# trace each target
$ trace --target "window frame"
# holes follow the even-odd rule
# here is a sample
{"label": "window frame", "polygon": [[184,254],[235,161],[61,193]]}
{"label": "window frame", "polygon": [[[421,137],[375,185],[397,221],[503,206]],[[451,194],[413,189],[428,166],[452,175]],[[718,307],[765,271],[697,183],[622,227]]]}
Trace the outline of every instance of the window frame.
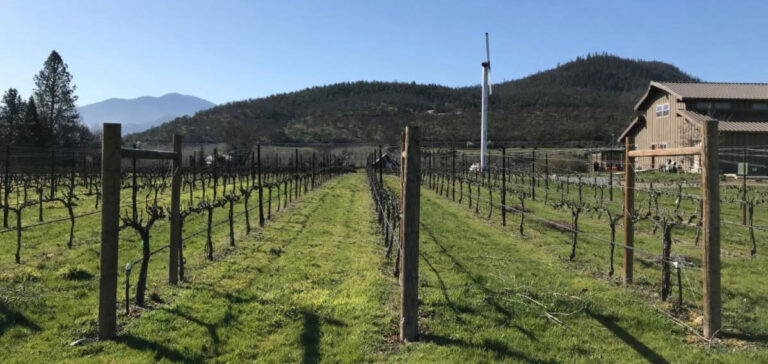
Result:
{"label": "window frame", "polygon": [[655,108],[656,113],[656,117],[659,118],[668,117],[670,114],[670,103],[666,102],[668,103],[660,104],[656,105],[656,110]]}

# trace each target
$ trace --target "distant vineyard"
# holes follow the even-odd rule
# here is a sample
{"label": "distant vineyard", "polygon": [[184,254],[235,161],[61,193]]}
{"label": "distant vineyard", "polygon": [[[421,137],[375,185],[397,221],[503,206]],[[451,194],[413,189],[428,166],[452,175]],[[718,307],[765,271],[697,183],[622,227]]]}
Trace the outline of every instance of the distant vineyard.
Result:
{"label": "distant vineyard", "polygon": [[[43,264],[52,257],[66,255],[66,251],[99,242],[99,231],[91,228],[97,224],[103,207],[100,168],[100,156],[97,151],[86,149],[58,149],[48,150],[8,147],[3,151],[2,184],[0,202],[3,218],[3,226],[0,233],[7,255],[0,253],[0,260],[14,261],[14,265],[0,263],[0,299],[5,301],[24,300],[30,293],[27,286],[38,278],[23,266]],[[209,156],[196,152],[186,158],[182,170],[181,203],[180,217],[183,236],[179,251],[178,272],[182,281],[188,278],[190,256],[197,255],[208,261],[216,260],[216,243],[223,234],[229,248],[235,246],[238,234],[235,226],[244,224],[243,235],[250,234],[292,203],[335,176],[350,171],[348,160],[337,154],[282,148],[262,155],[260,146],[236,158],[215,150]],[[121,169],[120,184],[120,212],[121,248],[125,270],[125,311],[129,314],[131,301],[129,291],[132,268],[140,263],[135,294],[135,306],[145,307],[151,257],[170,248],[165,235],[158,234],[158,230],[167,230],[170,217],[171,167],[168,161],[140,162],[128,159]],[[98,274],[82,267],[91,265],[83,261],[73,261],[44,269],[62,270],[62,279],[80,281],[79,285],[91,285],[99,279]],[[138,249],[126,244],[126,239],[139,241]],[[33,292],[43,298],[51,292]],[[199,266],[201,259],[193,259]],[[225,225],[225,231],[216,230]],[[66,236],[58,235],[65,230]]]}
{"label": "distant vineyard", "polygon": [[[675,300],[662,313],[675,323],[704,339],[691,322],[701,315],[702,285],[702,204],[701,177],[697,175],[674,175],[652,172],[638,175],[633,188],[635,201],[629,218],[637,235],[632,246],[624,245],[624,173],[608,172],[585,173],[582,166],[586,165],[586,151],[567,149],[518,150],[509,152],[502,148],[491,152],[487,169],[482,172],[471,166],[479,160],[478,153],[456,150],[425,148],[421,152],[421,182],[424,189],[455,202],[458,208],[467,209],[483,219],[503,227],[512,225],[510,244],[538,243],[543,249],[564,252],[558,246],[568,244],[567,254],[561,258],[601,278],[620,283],[622,278],[614,273],[627,265],[620,252],[629,250],[637,254],[634,283],[642,293],[657,297],[662,301]],[[720,217],[724,312],[730,324],[747,330],[750,315],[756,314],[753,309],[736,308],[754,296],[765,297],[765,292],[754,292],[750,282],[761,280],[754,259],[768,235],[768,188],[761,183],[742,179],[722,184],[720,192]],[[381,152],[372,152],[368,175],[388,255],[393,250],[397,253],[402,246],[397,233],[400,204],[396,191],[379,174],[400,174],[397,160],[388,165]],[[740,150],[723,149],[719,152],[720,164],[740,162]],[[768,154],[762,146],[753,146],[750,153]],[[398,255],[394,268],[397,275],[400,268]],[[396,148],[385,155],[396,155]]]}

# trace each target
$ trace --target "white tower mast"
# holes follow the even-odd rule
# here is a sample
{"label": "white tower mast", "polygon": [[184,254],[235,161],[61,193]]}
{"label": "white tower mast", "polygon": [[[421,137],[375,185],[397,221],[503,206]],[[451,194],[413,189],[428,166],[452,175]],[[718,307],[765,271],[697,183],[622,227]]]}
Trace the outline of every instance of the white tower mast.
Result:
{"label": "white tower mast", "polygon": [[486,171],[487,142],[488,112],[488,99],[492,91],[490,83],[490,74],[491,68],[490,64],[489,41],[488,32],[485,33],[486,39],[486,51],[487,61],[482,64],[483,71],[482,72],[482,95],[481,118],[481,148],[480,167],[481,171]]}

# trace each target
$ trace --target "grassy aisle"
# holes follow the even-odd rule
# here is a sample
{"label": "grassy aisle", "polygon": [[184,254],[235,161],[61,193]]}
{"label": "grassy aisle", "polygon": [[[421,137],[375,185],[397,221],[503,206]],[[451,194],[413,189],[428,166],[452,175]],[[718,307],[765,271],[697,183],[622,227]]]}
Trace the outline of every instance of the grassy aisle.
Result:
{"label": "grassy aisle", "polygon": [[[396,359],[408,362],[487,362],[491,361],[534,362],[756,362],[768,360],[768,352],[761,348],[715,349],[709,352],[704,345],[686,343],[692,336],[666,318],[642,297],[629,290],[583,272],[567,260],[567,256],[557,256],[540,246],[559,242],[528,238],[522,239],[513,232],[514,227],[502,228],[426,189],[422,189],[420,287],[422,342],[405,346],[395,355]],[[395,187],[397,180],[389,180],[390,187]]]}
{"label": "grassy aisle", "polygon": [[[133,362],[164,361],[261,362],[313,362],[320,358],[333,362],[376,361],[386,347],[385,339],[392,334],[394,311],[394,279],[386,278],[381,268],[382,254],[377,238],[369,193],[362,174],[353,174],[330,182],[320,190],[309,195],[284,216],[265,228],[261,234],[238,243],[238,248],[218,261],[190,274],[191,284],[175,290],[172,303],[162,305],[129,322],[123,329],[118,343],[92,343],[77,347],[59,346],[57,352],[34,353],[41,359]],[[14,360],[29,361],[31,357],[13,356]]]}

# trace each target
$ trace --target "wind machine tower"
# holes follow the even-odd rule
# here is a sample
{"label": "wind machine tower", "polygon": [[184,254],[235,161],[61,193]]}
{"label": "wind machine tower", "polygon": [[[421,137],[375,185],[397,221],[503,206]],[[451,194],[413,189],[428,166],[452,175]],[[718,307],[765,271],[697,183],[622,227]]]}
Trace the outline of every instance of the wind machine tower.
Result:
{"label": "wind machine tower", "polygon": [[492,92],[490,81],[491,66],[490,63],[489,38],[487,31],[485,34],[486,48],[486,62],[482,62],[482,95],[481,118],[481,147],[480,168],[481,172],[486,170],[487,146],[488,110],[488,99]]}

